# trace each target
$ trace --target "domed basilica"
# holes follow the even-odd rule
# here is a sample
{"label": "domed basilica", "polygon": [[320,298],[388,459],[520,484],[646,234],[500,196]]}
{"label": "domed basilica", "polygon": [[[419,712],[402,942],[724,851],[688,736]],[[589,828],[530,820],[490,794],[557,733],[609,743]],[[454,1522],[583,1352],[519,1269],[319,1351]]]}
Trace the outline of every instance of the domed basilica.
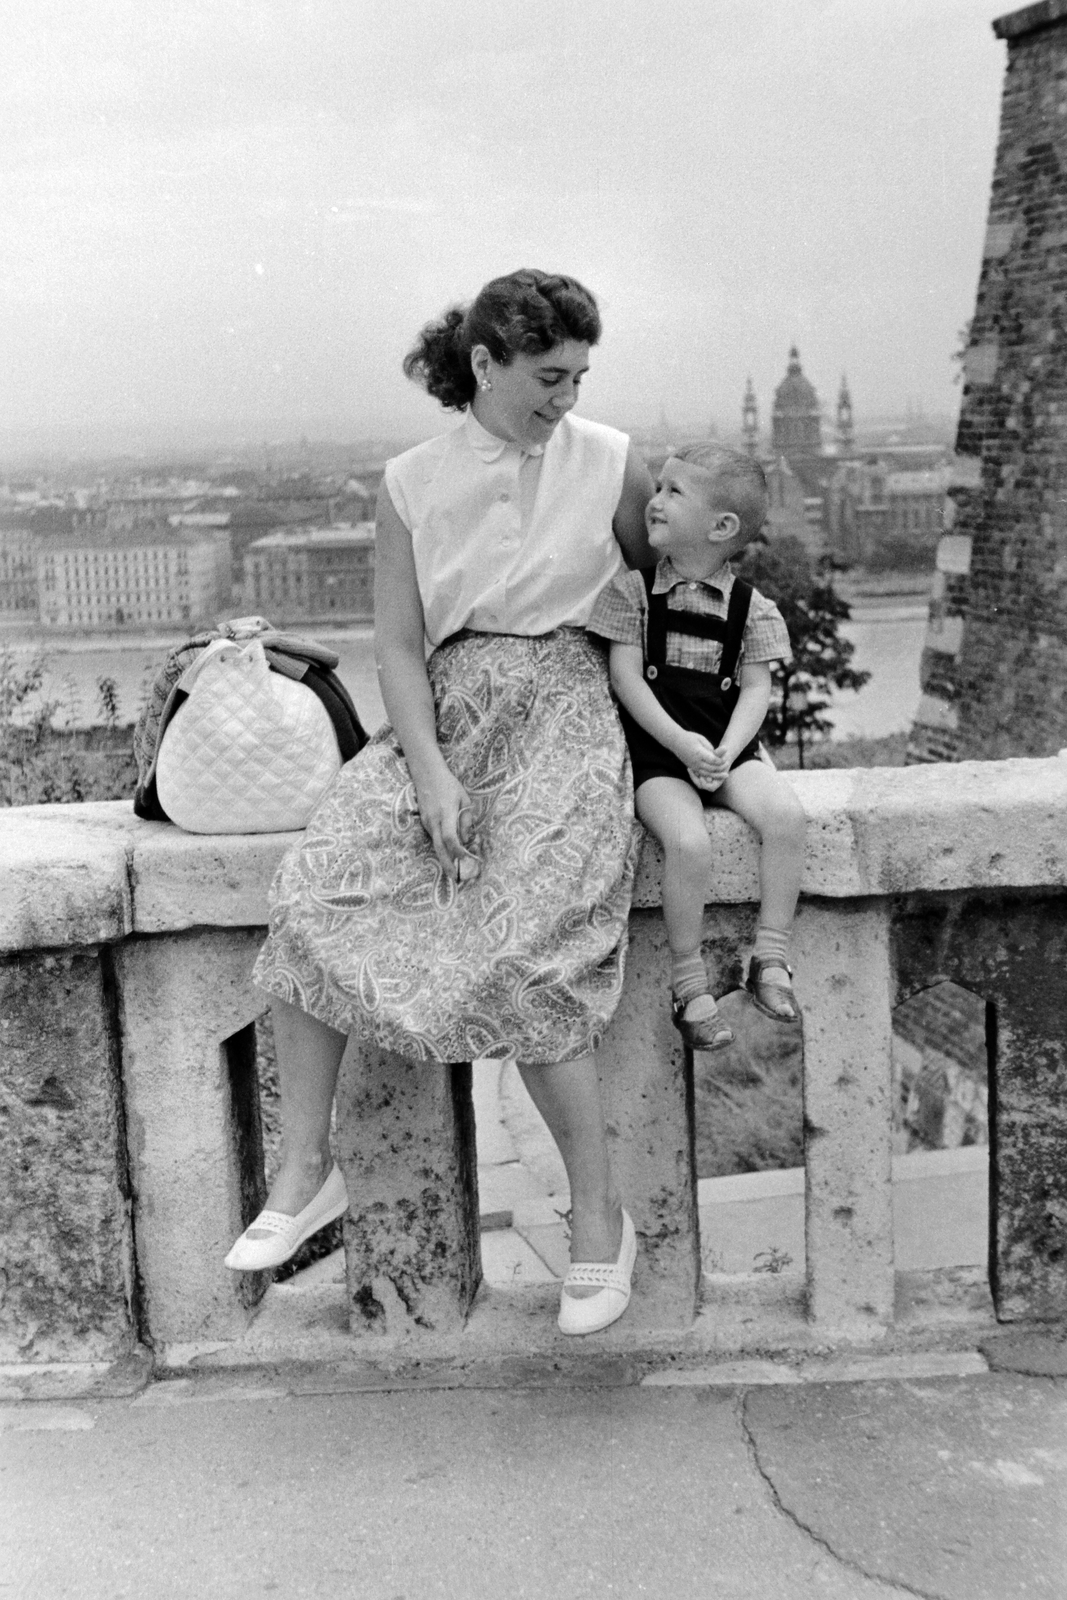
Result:
{"label": "domed basilica", "polygon": [[767,474],[771,503],[770,522],[778,534],[789,533],[801,538],[814,555],[825,549],[825,513],[828,485],[843,458],[847,458],[853,450],[852,405],[846,382],[843,377],[837,405],[837,425],[833,450],[827,450],[823,444],[821,410],[816,390],[803,373],[797,346],[790,348],[786,374],[775,392],[771,420],[770,451],[760,451],[758,404],[750,377],[742,404],[743,434],[748,452],[761,460]]}

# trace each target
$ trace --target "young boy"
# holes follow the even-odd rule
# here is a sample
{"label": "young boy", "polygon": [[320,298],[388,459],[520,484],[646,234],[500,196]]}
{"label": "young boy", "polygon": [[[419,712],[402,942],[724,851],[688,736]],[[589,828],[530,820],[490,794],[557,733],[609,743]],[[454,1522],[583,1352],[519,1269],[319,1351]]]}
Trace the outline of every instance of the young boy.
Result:
{"label": "young boy", "polygon": [[646,512],[649,541],[661,559],[654,571],[621,573],[599,596],[588,628],[611,641],[610,670],[631,752],[637,814],[663,846],[665,861],[662,900],[671,954],[674,1021],[690,1048],[709,1051],[730,1043],[732,1034],[717,1013],[701,953],[703,910],[712,854],[704,816],[704,803],[728,807],[760,835],[760,915],[746,985],[758,1009],[782,1023],[799,1024],[800,1015],[787,962],[787,946],[797,901],[803,862],[805,816],[790,786],[760,754],[757,736],[769,705],[772,660],[790,658],[789,637],[778,607],[733,575],[729,559],[761,535],[768,506],[762,468],[747,455],[711,444],[691,447],[668,459]]}

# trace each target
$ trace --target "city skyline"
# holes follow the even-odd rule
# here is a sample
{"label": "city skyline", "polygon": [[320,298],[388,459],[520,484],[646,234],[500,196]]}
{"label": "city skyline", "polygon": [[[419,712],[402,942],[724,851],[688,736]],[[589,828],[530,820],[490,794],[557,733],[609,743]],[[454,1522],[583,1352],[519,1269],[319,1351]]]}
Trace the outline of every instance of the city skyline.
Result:
{"label": "city skyline", "polygon": [[399,361],[420,324],[493,274],[528,262],[575,272],[600,295],[606,329],[581,403],[588,414],[637,426],[737,426],[744,383],[752,375],[765,427],[792,343],[827,410],[846,371],[858,417],[956,410],[952,355],[973,304],[994,152],[1004,54],[988,23],[1010,6],[985,0],[900,0],[878,9],[856,0],[769,0],[759,8],[670,0],[653,15],[633,0],[526,8],[462,0],[452,6],[318,3],[301,9],[180,2],[148,14],[125,0],[54,0],[13,20],[6,139],[7,270],[0,296],[0,341],[10,353],[11,386],[0,408],[0,454],[34,448],[159,448],[168,437],[419,436],[439,425],[441,413],[402,378]]}

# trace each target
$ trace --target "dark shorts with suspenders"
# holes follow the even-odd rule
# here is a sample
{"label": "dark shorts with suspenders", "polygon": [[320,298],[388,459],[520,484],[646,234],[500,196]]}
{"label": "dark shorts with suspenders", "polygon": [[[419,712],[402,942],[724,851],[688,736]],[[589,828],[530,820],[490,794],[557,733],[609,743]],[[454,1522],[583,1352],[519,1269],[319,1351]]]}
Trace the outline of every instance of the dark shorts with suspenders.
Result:
{"label": "dark shorts with suspenders", "polygon": [[[668,594],[653,594],[654,568],[642,572],[648,598],[644,677],[660,705],[679,725],[704,735],[714,747],[722,738],[739,697],[740,654],[752,593],[751,587],[738,578],[733,582],[726,619],[667,609]],[[636,722],[624,707],[618,707],[630,750],[635,791],[653,776],[677,777],[703,795],[710,793],[695,785],[683,763]],[[668,632],[722,641],[718,671],[705,672],[668,665],[665,657]],[[730,769],[759,758],[759,737],[754,737],[737,756]]]}

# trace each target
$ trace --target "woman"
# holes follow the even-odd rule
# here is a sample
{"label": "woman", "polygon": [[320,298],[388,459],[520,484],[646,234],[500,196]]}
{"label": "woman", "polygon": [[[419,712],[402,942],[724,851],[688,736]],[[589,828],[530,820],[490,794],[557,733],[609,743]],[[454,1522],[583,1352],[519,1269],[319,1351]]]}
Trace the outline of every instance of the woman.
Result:
{"label": "woman", "polygon": [[625,1311],[636,1245],[612,1178],[593,1054],[618,999],[634,863],[630,769],[601,654],[582,631],[598,592],[623,563],[650,564],[643,514],[652,489],[647,471],[620,432],[570,416],[601,325],[594,297],[573,279],[526,270],[489,282],[473,303],[427,326],[403,365],[447,408],[466,413],[460,425],[388,462],[377,507],[375,638],[378,670],[389,722],[341,775],[274,881],[270,936],[256,966],[255,980],[272,994],[281,1086],[284,1154],[267,1206],[226,1257],[236,1271],[275,1266],[348,1205],[344,1182],[328,1151],[329,1113],[347,1034],[355,1028],[409,1058],[448,1062],[516,1056],[524,1082],[559,1147],[570,1180],[572,1265],[561,1294],[560,1327],[581,1334],[606,1326]]}

